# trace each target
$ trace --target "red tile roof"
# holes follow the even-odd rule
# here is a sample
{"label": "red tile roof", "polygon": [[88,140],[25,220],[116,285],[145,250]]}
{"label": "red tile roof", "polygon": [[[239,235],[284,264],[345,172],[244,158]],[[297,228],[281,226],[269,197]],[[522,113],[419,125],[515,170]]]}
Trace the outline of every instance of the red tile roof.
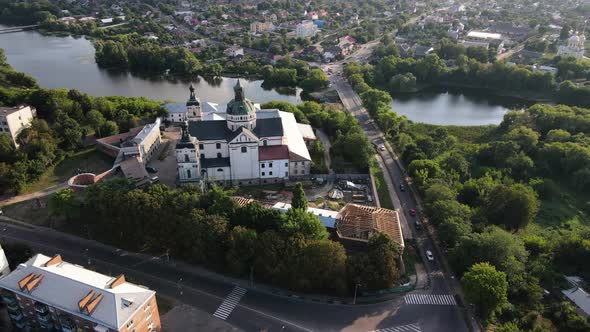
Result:
{"label": "red tile roof", "polygon": [[289,159],[289,151],[288,146],[284,145],[277,145],[273,146],[265,146],[259,147],[259,161],[270,160],[274,160]]}

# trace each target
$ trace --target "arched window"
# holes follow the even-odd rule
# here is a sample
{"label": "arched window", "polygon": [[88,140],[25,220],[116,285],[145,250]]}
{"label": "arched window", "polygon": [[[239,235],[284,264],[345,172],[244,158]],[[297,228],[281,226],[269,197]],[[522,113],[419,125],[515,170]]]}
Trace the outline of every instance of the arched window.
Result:
{"label": "arched window", "polygon": [[185,162],[189,162],[190,160],[188,154],[186,154],[184,155],[185,159],[184,157],[185,161]]}
{"label": "arched window", "polygon": [[221,143],[216,143],[216,149],[221,149]]}
{"label": "arched window", "polygon": [[263,140],[263,146],[267,146],[268,145],[268,141],[267,140]]}
{"label": "arched window", "polygon": [[187,170],[187,178],[189,178],[190,180],[191,176],[191,171],[189,170]]}
{"label": "arched window", "polygon": [[218,172],[222,172],[225,171],[221,168],[218,168],[217,171]]}

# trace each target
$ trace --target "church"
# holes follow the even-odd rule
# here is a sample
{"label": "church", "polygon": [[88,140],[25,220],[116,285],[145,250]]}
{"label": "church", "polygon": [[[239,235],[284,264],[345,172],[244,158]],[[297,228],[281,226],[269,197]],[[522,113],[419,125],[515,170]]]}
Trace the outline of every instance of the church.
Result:
{"label": "church", "polygon": [[585,47],[585,43],[586,39],[583,32],[580,34],[576,33],[569,37],[564,45],[560,45],[558,48],[558,55],[564,57],[572,56],[579,60],[584,58]]}
{"label": "church", "polygon": [[245,98],[243,87],[238,80],[234,88],[234,98],[224,107],[209,103],[202,104],[191,84],[190,93],[185,110],[179,118],[187,120],[181,123],[181,138],[176,144],[177,178],[180,185],[191,183],[211,182],[226,183],[233,185],[250,185],[282,182],[292,178],[310,175],[311,159],[306,143],[306,134],[312,132],[310,126],[297,123],[293,114],[275,109],[260,109],[260,106]]}

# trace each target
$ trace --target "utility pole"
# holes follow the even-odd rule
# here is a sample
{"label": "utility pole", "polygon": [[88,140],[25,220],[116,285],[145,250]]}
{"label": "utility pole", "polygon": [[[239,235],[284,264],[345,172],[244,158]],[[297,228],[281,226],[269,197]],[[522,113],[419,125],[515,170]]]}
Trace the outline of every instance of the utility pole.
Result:
{"label": "utility pole", "polygon": [[358,281],[355,285],[354,296],[353,300],[353,304],[356,304],[357,292],[358,286],[360,286],[360,284]]}

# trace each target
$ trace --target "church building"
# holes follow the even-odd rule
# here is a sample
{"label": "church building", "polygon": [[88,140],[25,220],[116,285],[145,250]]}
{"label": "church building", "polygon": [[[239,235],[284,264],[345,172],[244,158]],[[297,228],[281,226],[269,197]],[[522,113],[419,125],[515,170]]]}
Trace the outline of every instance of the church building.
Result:
{"label": "church building", "polygon": [[176,146],[178,180],[180,184],[207,182],[229,183],[233,185],[247,185],[282,182],[291,178],[309,175],[311,164],[311,158],[303,135],[311,130],[310,125],[298,124],[293,114],[275,109],[260,109],[260,106],[246,98],[239,80],[234,88],[235,97],[224,107],[209,103],[203,105],[194,93],[194,87],[190,87],[190,97],[186,104],[186,122],[182,124],[182,135]]}

